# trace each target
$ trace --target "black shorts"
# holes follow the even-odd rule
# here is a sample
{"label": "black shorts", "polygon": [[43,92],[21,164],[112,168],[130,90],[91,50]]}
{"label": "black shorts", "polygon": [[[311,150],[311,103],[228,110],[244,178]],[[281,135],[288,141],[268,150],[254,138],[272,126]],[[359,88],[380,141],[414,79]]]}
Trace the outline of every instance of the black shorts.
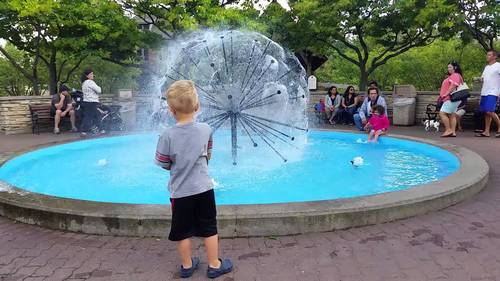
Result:
{"label": "black shorts", "polygon": [[171,198],[172,216],[171,228],[169,236],[169,240],[174,241],[180,241],[194,236],[201,237],[209,237],[217,234],[217,229],[216,210],[214,190],[212,189],[202,193],[180,198]]}

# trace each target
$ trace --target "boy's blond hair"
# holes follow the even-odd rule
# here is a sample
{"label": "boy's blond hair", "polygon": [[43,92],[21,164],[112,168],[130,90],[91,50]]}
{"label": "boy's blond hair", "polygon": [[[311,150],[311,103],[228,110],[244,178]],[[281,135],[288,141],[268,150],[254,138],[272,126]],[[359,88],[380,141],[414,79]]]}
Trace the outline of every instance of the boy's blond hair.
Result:
{"label": "boy's blond hair", "polygon": [[194,83],[190,80],[178,80],[169,86],[165,94],[169,107],[181,113],[187,114],[195,112],[198,108],[198,104],[199,102],[197,92]]}

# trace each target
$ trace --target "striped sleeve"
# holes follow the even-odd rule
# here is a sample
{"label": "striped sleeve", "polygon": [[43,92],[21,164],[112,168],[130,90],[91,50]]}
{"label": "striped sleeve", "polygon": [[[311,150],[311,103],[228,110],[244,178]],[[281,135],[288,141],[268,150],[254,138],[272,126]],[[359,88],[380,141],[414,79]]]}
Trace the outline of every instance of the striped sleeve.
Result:
{"label": "striped sleeve", "polygon": [[211,153],[212,151],[213,143],[213,139],[211,134],[210,136],[207,147],[208,153]]}
{"label": "striped sleeve", "polygon": [[161,167],[165,169],[170,169],[172,162],[170,155],[169,146],[169,142],[168,138],[167,138],[162,135],[159,139],[158,142],[156,151],[155,156],[155,163]]}

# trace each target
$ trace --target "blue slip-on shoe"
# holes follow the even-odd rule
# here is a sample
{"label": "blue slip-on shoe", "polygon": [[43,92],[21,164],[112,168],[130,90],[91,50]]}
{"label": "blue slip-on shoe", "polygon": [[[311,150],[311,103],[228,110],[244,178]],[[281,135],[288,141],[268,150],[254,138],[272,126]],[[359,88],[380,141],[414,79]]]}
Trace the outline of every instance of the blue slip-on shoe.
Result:
{"label": "blue slip-on shoe", "polygon": [[195,257],[192,257],[192,265],[191,267],[186,269],[181,265],[181,267],[179,271],[181,279],[182,278],[187,278],[192,276],[194,272],[197,268],[200,262],[199,258]]}
{"label": "blue slip-on shoe", "polygon": [[207,273],[207,277],[210,278],[216,278],[224,274],[231,272],[233,268],[233,264],[232,264],[231,260],[227,259],[221,260],[223,259],[219,259],[221,262],[221,266],[218,268],[213,268],[209,266],[208,265]]}

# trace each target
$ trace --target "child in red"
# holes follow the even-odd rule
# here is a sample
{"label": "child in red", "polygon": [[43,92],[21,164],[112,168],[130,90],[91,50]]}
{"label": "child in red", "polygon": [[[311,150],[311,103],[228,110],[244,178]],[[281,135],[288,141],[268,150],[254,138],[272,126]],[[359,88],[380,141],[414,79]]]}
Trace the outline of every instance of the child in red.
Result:
{"label": "child in red", "polygon": [[389,127],[390,122],[388,118],[385,114],[385,108],[380,105],[374,105],[372,108],[372,114],[365,128],[366,129],[371,128],[368,138],[368,142],[377,142],[380,135],[385,135]]}

